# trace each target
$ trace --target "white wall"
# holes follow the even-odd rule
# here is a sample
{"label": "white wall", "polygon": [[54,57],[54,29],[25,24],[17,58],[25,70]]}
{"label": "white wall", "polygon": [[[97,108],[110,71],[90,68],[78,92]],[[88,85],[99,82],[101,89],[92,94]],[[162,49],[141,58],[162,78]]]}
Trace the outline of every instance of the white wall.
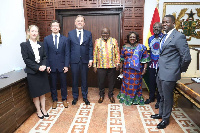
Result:
{"label": "white wall", "polygon": [[0,44],[0,74],[6,73],[11,71],[16,70],[20,68],[24,68],[26,66],[25,65],[22,59],[21,54],[20,43],[26,40],[25,30],[25,22],[23,4],[23,0],[0,0],[0,31],[2,39],[2,44]]}

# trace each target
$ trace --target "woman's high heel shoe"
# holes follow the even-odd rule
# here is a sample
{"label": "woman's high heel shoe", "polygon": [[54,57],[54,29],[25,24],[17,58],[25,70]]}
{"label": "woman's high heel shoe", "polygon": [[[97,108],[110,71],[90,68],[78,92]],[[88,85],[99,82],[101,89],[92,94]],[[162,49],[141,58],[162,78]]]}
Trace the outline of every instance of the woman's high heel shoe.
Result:
{"label": "woman's high heel shoe", "polygon": [[41,111],[44,117],[49,117],[48,112],[45,116],[44,113],[42,111],[41,109]]}
{"label": "woman's high heel shoe", "polygon": [[43,119],[44,117],[44,115],[40,117],[40,115],[39,117],[37,113],[38,118]]}

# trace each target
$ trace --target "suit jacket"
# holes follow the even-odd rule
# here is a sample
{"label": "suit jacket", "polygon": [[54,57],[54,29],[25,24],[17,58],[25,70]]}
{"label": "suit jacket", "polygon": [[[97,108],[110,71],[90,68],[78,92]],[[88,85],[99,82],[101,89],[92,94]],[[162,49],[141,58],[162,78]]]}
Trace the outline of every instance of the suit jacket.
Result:
{"label": "suit jacket", "polygon": [[181,77],[181,72],[186,72],[189,65],[191,61],[191,57],[190,52],[186,39],[185,35],[181,34],[181,33],[174,29],[163,45],[162,48],[162,50],[160,52],[160,56],[158,61],[159,63],[159,69],[158,76],[159,76],[161,80],[170,81],[176,81],[180,79]]}
{"label": "suit jacket", "polygon": [[59,72],[63,72],[63,68],[67,66],[67,62],[68,62],[66,55],[67,56],[66,52],[67,46],[66,48],[67,42],[67,37],[66,37],[62,35],[60,35],[59,39],[58,50],[55,46],[53,40],[53,36],[52,34],[47,36],[44,39],[44,45],[47,57],[47,62],[46,66],[51,68],[51,72],[55,72],[57,68]]}
{"label": "suit jacket", "polygon": [[[67,49],[69,50],[68,53],[69,54],[68,58],[70,59],[70,63],[76,63],[80,62],[81,59],[82,63],[89,63],[89,60],[93,60],[93,50],[92,35],[90,31],[84,30],[83,31],[83,43],[80,45],[79,39],[78,39],[76,30],[73,30],[68,33],[68,45],[66,46],[70,47]],[[68,66],[70,65],[68,64],[67,64]]]}
{"label": "suit jacket", "polygon": [[46,55],[43,44],[41,43],[43,42],[38,42],[38,43],[41,47],[39,48],[40,62],[41,63],[37,63],[35,60],[35,56],[29,40],[27,42],[23,42],[20,44],[21,48],[21,51],[22,57],[26,65],[25,70],[26,73],[34,74],[38,72],[39,71],[39,67],[42,65],[46,65]]}

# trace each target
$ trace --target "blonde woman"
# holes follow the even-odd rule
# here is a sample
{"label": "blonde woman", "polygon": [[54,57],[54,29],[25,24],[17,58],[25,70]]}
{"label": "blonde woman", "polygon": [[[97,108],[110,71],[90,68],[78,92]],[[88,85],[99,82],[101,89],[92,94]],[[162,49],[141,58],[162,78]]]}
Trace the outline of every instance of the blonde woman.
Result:
{"label": "blonde woman", "polygon": [[39,43],[39,30],[37,26],[35,25],[30,25],[27,31],[27,41],[20,44],[22,57],[26,65],[25,70],[26,74],[27,72],[27,77],[30,95],[33,99],[34,104],[37,110],[37,114],[40,119],[42,119],[45,117],[49,117],[48,113],[46,112],[45,105],[45,94],[49,92],[50,92],[50,90],[47,72],[46,71],[46,57],[43,45],[40,41]]}

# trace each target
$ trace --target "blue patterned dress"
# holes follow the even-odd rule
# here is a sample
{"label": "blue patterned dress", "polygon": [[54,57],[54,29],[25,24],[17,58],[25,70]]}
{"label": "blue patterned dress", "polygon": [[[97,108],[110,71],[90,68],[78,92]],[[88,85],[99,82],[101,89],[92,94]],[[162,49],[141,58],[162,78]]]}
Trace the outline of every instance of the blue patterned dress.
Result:
{"label": "blue patterned dress", "polygon": [[124,61],[123,68],[123,76],[121,90],[117,97],[118,98],[120,103],[124,103],[126,105],[138,104],[143,105],[144,103],[144,99],[142,96],[142,79],[143,63],[146,63],[150,61],[150,58],[147,52],[147,50],[145,46],[141,44],[139,44],[135,47],[131,47],[123,46],[122,50],[121,51],[121,60]]}

